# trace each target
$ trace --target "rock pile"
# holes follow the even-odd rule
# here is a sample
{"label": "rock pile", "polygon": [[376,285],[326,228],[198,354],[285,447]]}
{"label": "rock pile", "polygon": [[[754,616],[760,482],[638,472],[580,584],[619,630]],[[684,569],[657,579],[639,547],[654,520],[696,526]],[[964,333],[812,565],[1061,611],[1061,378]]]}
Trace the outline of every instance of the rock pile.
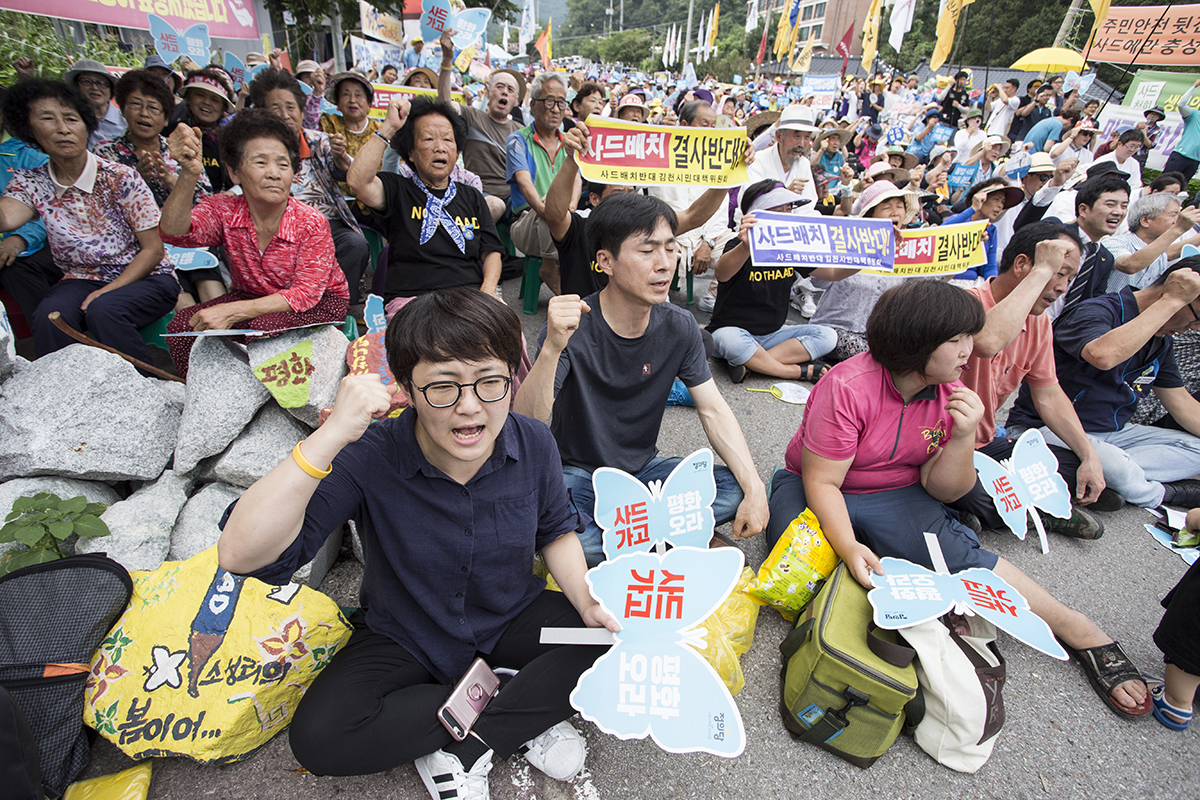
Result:
{"label": "rock pile", "polygon": [[[298,330],[242,347],[221,338],[202,338],[194,344],[187,385],[143,377],[125,360],[96,348],[76,344],[30,363],[14,355],[10,334],[0,322],[0,515],[8,515],[16,498],[48,490],[64,498],[83,495],[90,501],[110,504],[103,517],[112,535],[79,542],[77,552],[105,552],[131,570],[154,570],[165,560],[185,559],[214,545],[219,537],[218,523],[230,503],[282,460],[314,429],[321,409],[332,404],[340,380],[346,373],[346,338],[334,327]],[[298,571],[295,579],[316,586],[332,564],[343,540],[341,530],[333,532],[319,556]]]}

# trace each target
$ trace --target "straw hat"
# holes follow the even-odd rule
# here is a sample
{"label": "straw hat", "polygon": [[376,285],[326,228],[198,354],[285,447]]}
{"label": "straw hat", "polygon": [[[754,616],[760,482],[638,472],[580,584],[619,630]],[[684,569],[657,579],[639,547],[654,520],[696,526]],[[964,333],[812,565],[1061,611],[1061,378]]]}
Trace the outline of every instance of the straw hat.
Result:
{"label": "straw hat", "polygon": [[822,147],[823,141],[829,138],[839,138],[839,148],[846,146],[854,138],[854,133],[850,130],[839,128],[832,128],[824,130],[817,136],[815,146],[818,150]]}
{"label": "straw hat", "polygon": [[436,89],[438,84],[438,77],[431,69],[424,67],[414,67],[407,71],[401,85],[408,86],[411,79],[414,75],[419,74],[425,75],[428,79],[432,88]]}
{"label": "straw hat", "polygon": [[337,95],[339,86],[346,80],[351,80],[360,84],[364,88],[369,103],[373,103],[374,95],[374,91],[370,82],[362,74],[355,72],[345,72],[335,75],[330,79],[324,95],[329,102],[337,104]]}
{"label": "straw hat", "polygon": [[876,155],[872,160],[872,163],[882,161],[888,163],[890,155],[900,155],[904,158],[901,167],[905,170],[911,170],[918,164],[919,160],[915,154],[907,152],[904,148],[897,146],[889,146],[885,151]]}
{"label": "straw hat", "polygon": [[1001,153],[1001,156],[1009,152],[1011,145],[1011,141],[1008,136],[998,135],[989,135],[983,140],[976,144],[968,155],[975,155],[981,151],[984,147],[990,148],[998,144],[1006,145]]}
{"label": "straw hat", "polygon": [[867,217],[872,209],[881,203],[889,199],[898,197],[904,199],[906,212],[902,224],[906,224],[916,216],[920,209],[920,205],[916,193],[899,189],[892,182],[885,180],[877,180],[863,191],[859,198],[854,202],[853,216],[862,217]]}
{"label": "straw hat", "polygon": [[989,195],[1001,191],[1005,192],[1005,200],[1004,209],[1007,210],[1017,205],[1025,199],[1024,191],[1020,187],[1013,185],[994,185],[986,190],[986,194]]}
{"label": "straw hat", "polygon": [[780,112],[776,111],[764,111],[749,117],[745,122],[748,137],[752,140],[756,138],[768,127],[774,124],[781,116]]}
{"label": "straw hat", "polygon": [[1041,152],[1031,154],[1031,160],[1029,170],[1030,173],[1043,173],[1054,174],[1056,167],[1052,158],[1048,153]]}

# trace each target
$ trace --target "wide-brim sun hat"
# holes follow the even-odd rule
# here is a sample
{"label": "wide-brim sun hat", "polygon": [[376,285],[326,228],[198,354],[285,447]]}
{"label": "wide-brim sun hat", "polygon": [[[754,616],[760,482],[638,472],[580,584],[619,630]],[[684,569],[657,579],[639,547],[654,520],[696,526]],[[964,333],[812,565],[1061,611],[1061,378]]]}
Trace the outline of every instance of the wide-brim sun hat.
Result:
{"label": "wide-brim sun hat", "polygon": [[1040,152],[1031,154],[1031,160],[1029,170],[1030,173],[1045,173],[1052,174],[1057,170],[1052,157],[1048,153]]}
{"label": "wide-brim sun hat", "polygon": [[366,93],[369,103],[374,103],[374,90],[372,85],[366,77],[356,72],[348,71],[336,75],[329,79],[328,85],[324,93],[325,99],[336,105],[338,89],[341,84],[348,80],[354,81],[363,87]]}
{"label": "wide-brim sun hat", "polygon": [[854,137],[853,131],[841,128],[831,128],[823,130],[817,135],[816,142],[814,146],[818,148],[823,144],[823,141],[831,137],[839,139],[839,148],[847,145]]}
{"label": "wide-brim sun hat", "polygon": [[971,150],[969,155],[974,155],[980,152],[985,147],[990,148],[998,144],[1004,144],[1005,147],[1000,156],[1002,156],[1010,151],[1011,147],[1011,141],[1008,136],[998,135],[989,135],[983,140],[976,144]]}
{"label": "wide-brim sun hat", "polygon": [[84,58],[75,62],[70,70],[63,75],[64,82],[74,86],[77,78],[84,73],[92,73],[100,75],[107,79],[111,90],[115,92],[116,80],[108,71],[106,66],[97,60]]}
{"label": "wide-brim sun hat", "polygon": [[900,189],[894,184],[886,180],[877,180],[864,190],[854,205],[856,209],[853,216],[865,218],[874,207],[891,198],[902,198],[905,203],[906,213],[902,224],[907,224],[920,212],[920,203],[916,193]]}
{"label": "wide-brim sun hat", "polygon": [[752,140],[756,138],[768,127],[774,124],[780,117],[780,111],[765,111],[751,116],[745,121],[748,137]]}
{"label": "wide-brim sun hat", "polygon": [[[890,182],[894,185],[902,185],[911,181],[911,175],[907,169],[892,167],[885,161],[874,161],[868,168],[864,175],[865,178],[870,178],[876,181],[885,180],[890,176]],[[859,180],[854,187],[854,191],[863,192],[867,187],[864,180]]]}
{"label": "wide-brim sun hat", "polygon": [[300,60],[297,66],[294,75],[297,77],[307,73],[311,73],[321,69],[320,63],[310,59]]}
{"label": "wide-brim sun hat", "polygon": [[811,107],[798,104],[792,104],[783,109],[779,118],[777,126],[779,130],[790,130],[810,133],[815,135],[821,132],[815,123],[815,116]]}
{"label": "wide-brim sun hat", "polygon": [[235,106],[231,99],[227,90],[219,80],[204,75],[194,74],[186,80],[181,93],[185,96],[189,90],[205,91],[219,96],[225,102],[225,109],[227,113],[234,111]]}
{"label": "wide-brim sun hat", "polygon": [[756,198],[751,204],[747,213],[767,210],[785,205],[803,202],[809,199],[788,189],[780,182],[774,188]]}
{"label": "wide-brim sun hat", "polygon": [[1145,110],[1143,114],[1147,119],[1149,114],[1153,113],[1159,115],[1164,121],[1166,118],[1166,112],[1162,107],[1158,106],[1153,107]]}
{"label": "wide-brim sun hat", "polygon": [[1025,199],[1024,191],[1020,187],[1012,185],[995,185],[986,189],[986,194],[989,195],[1003,190],[1005,194],[1005,200],[1004,209],[1007,210],[1017,205]]}
{"label": "wide-brim sun hat", "polygon": [[406,72],[401,85],[408,86],[411,79],[415,74],[424,74],[428,79],[432,88],[436,90],[438,83],[438,77],[431,69],[424,67],[413,67]]}
{"label": "wide-brim sun hat", "polygon": [[903,147],[893,146],[873,157],[872,162],[882,161],[887,162],[891,155],[900,155],[903,159],[901,166],[904,170],[911,170],[918,164],[919,159],[915,154],[907,152]]}

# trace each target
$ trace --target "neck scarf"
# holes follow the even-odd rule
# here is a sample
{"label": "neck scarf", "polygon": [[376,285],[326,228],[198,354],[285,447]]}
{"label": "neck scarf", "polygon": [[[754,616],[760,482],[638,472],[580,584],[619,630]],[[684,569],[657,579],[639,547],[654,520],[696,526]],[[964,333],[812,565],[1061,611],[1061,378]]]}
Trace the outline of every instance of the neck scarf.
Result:
{"label": "neck scarf", "polygon": [[445,229],[461,252],[465,255],[465,240],[463,232],[444,208],[456,197],[456,183],[451,180],[443,198],[435,197],[414,171],[412,178],[416,186],[423,191],[427,199],[422,225],[419,243],[424,245],[433,237],[439,224]]}

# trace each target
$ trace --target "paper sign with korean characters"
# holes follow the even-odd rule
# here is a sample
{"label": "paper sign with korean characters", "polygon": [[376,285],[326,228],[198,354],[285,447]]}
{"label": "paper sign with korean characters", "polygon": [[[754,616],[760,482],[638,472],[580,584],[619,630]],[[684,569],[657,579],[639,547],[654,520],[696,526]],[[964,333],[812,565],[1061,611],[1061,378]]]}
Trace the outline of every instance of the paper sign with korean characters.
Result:
{"label": "paper sign with korean characters", "polygon": [[873,618],[878,627],[895,630],[910,627],[939,617],[953,609],[957,613],[977,614],[1026,644],[1055,658],[1068,661],[1068,656],[1045,621],[1031,611],[1027,601],[1009,584],[990,570],[975,568],[952,574],[940,574],[903,559],[884,557],[880,561],[885,574],[870,573],[870,578],[875,587],[868,592],[868,599],[874,610]]}
{"label": "paper sign with korean characters", "polygon": [[895,239],[893,223],[885,220],[807,216],[770,212],[756,212],[754,225],[749,234],[752,269],[749,277],[752,282],[764,279],[755,277],[755,272],[779,268],[793,268],[797,265],[871,269],[890,272],[894,265]]}
{"label": "paper sign with korean characters", "polygon": [[585,120],[589,131],[588,150],[576,158],[583,177],[594,182],[648,185],[687,185],[731,188],[748,182],[745,159],[748,142],[742,129],[726,129],[660,126],[628,122],[591,115]]}
{"label": "paper sign with korean characters", "polygon": [[613,645],[580,679],[570,698],[572,705],[607,734],[623,739],[651,737],[660,748],[673,753],[704,752],[731,758],[741,754],[745,745],[745,732],[740,713],[722,678],[694,648],[704,648],[705,629],[696,627],[717,609],[736,585],[745,559],[738,548],[703,549],[677,546],[666,553],[630,553],[605,562],[586,573],[591,593],[622,627]]}
{"label": "paper sign with korean characters", "polygon": [[1029,429],[1018,438],[1010,458],[999,462],[980,452],[975,452],[974,461],[981,482],[1008,528],[1020,539],[1024,540],[1027,528],[1027,515],[1031,515],[1040,540],[1042,552],[1048,554],[1048,543],[1044,527],[1036,509],[1064,519],[1072,515],[1070,494],[1066,482],[1057,472],[1058,462],[1038,429]]}
{"label": "paper sign with korean characters", "polygon": [[675,546],[707,547],[715,523],[711,505],[717,496],[713,473],[713,453],[707,449],[700,449],[681,461],[664,482],[655,482],[648,486],[626,472],[606,467],[596,470],[593,476],[595,499],[593,518],[603,532],[602,545],[606,558],[610,560],[626,553],[650,551],[659,541],[668,541]]}

